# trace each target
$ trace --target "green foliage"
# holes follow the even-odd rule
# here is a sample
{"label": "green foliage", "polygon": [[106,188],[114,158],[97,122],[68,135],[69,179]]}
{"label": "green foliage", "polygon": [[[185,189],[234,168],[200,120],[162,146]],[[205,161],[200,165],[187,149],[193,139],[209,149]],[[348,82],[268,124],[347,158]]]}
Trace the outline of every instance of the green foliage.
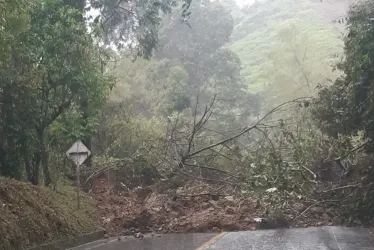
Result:
{"label": "green foliage", "polygon": [[[35,184],[39,182],[40,166],[42,166],[47,185],[50,181],[48,162],[48,155],[50,148],[49,136],[57,136],[62,133],[56,127],[62,130],[63,126],[58,126],[55,122],[63,123],[63,117],[70,109],[78,106],[83,97],[88,103],[87,108],[91,110],[90,115],[94,116],[97,111],[105,102],[106,96],[112,84],[112,80],[102,73],[95,54],[98,49],[93,40],[87,32],[85,23],[81,20],[81,11],[65,5],[60,0],[41,0],[33,3],[27,13],[27,22],[22,30],[17,30],[12,36],[12,44],[9,44],[10,48],[9,61],[5,56],[2,62],[0,87],[3,91],[1,97],[1,111],[4,115],[0,125],[3,133],[7,134],[2,142],[1,168],[19,172],[24,164],[27,178]],[[75,131],[70,130],[70,138],[78,136]],[[70,115],[77,121],[82,118],[80,114],[76,116]],[[2,175],[15,175],[3,170]],[[92,133],[92,128],[87,127],[85,132]],[[12,164],[10,159],[19,159]],[[26,8],[26,6],[15,5],[19,8]],[[53,123],[55,128],[49,130]]]}
{"label": "green foliage", "polygon": [[[162,13],[170,13],[173,7],[174,7],[179,3],[178,1],[164,0],[160,1],[148,0],[136,1],[130,2],[122,0],[89,0],[90,3],[93,9],[100,10],[99,16],[95,18],[94,23],[95,25],[100,31],[99,35],[105,44],[113,44],[120,49],[135,51],[135,56],[150,58],[159,41],[158,31],[161,27],[161,17]],[[183,6],[181,16],[177,19],[180,20],[184,16],[191,1],[185,0]],[[129,39],[133,42],[128,43]]]}
{"label": "green foliage", "polygon": [[364,1],[359,4],[353,6],[349,13],[347,25],[348,29],[348,33],[344,41],[345,45],[344,50],[345,54],[345,58],[337,67],[345,73],[330,87],[327,87],[321,90],[318,98],[315,103],[315,116],[319,121],[320,127],[331,135],[336,137],[339,134],[354,134],[361,130],[364,131],[366,138],[374,139],[374,129],[372,115],[374,111],[373,99],[373,78],[374,74],[372,61],[374,57],[372,53],[374,33],[372,29],[373,25],[370,19],[372,12],[373,3],[369,1]]}
{"label": "green foliage", "polygon": [[182,57],[189,61],[200,59],[204,56],[212,54],[228,42],[233,29],[233,19],[229,11],[224,8],[219,2],[212,2],[205,0],[196,0],[198,1],[193,1],[190,7],[191,14],[187,25],[179,21],[178,17],[180,14],[177,10],[171,15],[164,16],[164,25],[160,35],[160,44],[155,56],[158,58],[175,58],[179,59]]}
{"label": "green foliage", "polygon": [[117,103],[112,104],[108,103],[102,111],[99,128],[93,141],[93,148],[96,152],[100,152],[101,157],[105,159],[104,162],[116,159],[121,159],[125,164],[125,166],[119,164],[117,167],[126,167],[121,170],[121,174],[125,175],[123,182],[127,185],[131,186],[136,185],[141,185],[145,183],[153,182],[154,178],[158,177],[158,173],[161,169],[159,165],[162,157],[161,154],[163,150],[163,137],[165,133],[165,123],[158,117],[147,118],[137,114],[133,111],[131,106],[121,105]]}
{"label": "green foliage", "polygon": [[334,27],[332,23],[328,23],[316,9],[315,5],[320,4],[305,0],[301,1],[289,0],[266,2],[258,2],[251,6],[242,10],[243,16],[237,22],[233,34],[233,38],[230,48],[239,55],[243,65],[243,75],[251,92],[256,92],[266,91],[266,98],[275,98],[274,102],[280,102],[315,93],[315,87],[336,78],[336,73],[332,73],[331,69],[341,54],[341,45],[340,34]]}
{"label": "green foliage", "polygon": [[20,178],[22,172],[18,166],[20,162],[19,145],[17,142],[16,135],[19,131],[21,129],[14,118],[14,111],[11,105],[12,99],[17,97],[19,95],[14,91],[15,85],[10,83],[17,80],[24,81],[26,73],[20,72],[14,67],[13,62],[12,54],[21,52],[19,47],[22,47],[19,37],[27,28],[29,23],[28,6],[22,1],[15,1],[1,1],[0,4],[0,91],[0,113],[2,114],[0,118],[0,174]]}
{"label": "green foliage", "polygon": [[149,116],[151,114],[158,116],[166,116],[175,111],[182,111],[190,106],[190,89],[188,85],[188,76],[183,68],[169,60],[158,61],[152,60],[148,61],[139,59],[135,62],[123,60],[119,66],[117,66],[115,74],[119,81],[111,93],[110,98],[113,102],[120,103],[124,102],[128,105],[132,106],[136,111],[143,115]]}
{"label": "green foliage", "polygon": [[[373,145],[374,132],[373,119],[374,107],[373,102],[374,98],[373,93],[374,88],[373,53],[374,46],[373,42],[374,34],[373,23],[371,19],[373,15],[374,3],[371,1],[361,1],[353,6],[349,12],[347,24],[348,32],[344,40],[344,59],[337,66],[344,74],[330,86],[322,88],[314,102],[312,112],[315,119],[321,130],[330,136],[336,138],[347,137],[349,142],[355,142],[350,136],[357,136],[359,139],[354,148],[365,146],[366,152],[372,152],[374,144]],[[345,200],[346,206],[346,216],[352,221],[357,217],[363,221],[367,221],[371,217],[374,210],[372,195],[373,195],[373,189],[372,168],[368,162],[372,162],[371,155],[366,155],[362,153],[356,153],[350,159],[355,165],[350,174],[351,180],[359,184],[355,189],[348,191],[343,190],[334,194],[340,199]],[[345,149],[350,148],[345,145]]]}
{"label": "green foliage", "polygon": [[[227,122],[223,117],[230,114],[247,113],[252,113],[257,107],[255,98],[246,91],[246,87],[241,76],[241,62],[238,56],[225,46],[229,40],[234,28],[234,21],[229,9],[219,2],[212,2],[203,0],[193,1],[190,7],[191,14],[188,22],[188,26],[179,22],[177,18],[178,12],[164,18],[164,27],[161,31],[160,45],[156,53],[156,60],[169,59],[171,63],[180,66],[187,74],[188,94],[191,104],[190,108],[194,109],[196,102],[202,108],[210,103],[213,96],[217,97],[216,107],[222,115],[221,118]],[[217,124],[221,123],[217,120]]]}
{"label": "green foliage", "polygon": [[[122,60],[114,65],[114,69],[118,82],[111,94],[112,105],[118,106],[119,110],[112,110],[116,113],[123,109],[127,112],[121,120],[123,128],[128,126],[128,119],[134,120],[136,112],[144,123],[157,121],[164,121],[158,130],[165,131],[171,128],[166,128],[166,121],[171,121],[173,117],[177,116],[183,129],[188,131],[194,118],[196,106],[196,115],[200,114],[216,94],[217,100],[215,104],[216,116],[207,127],[217,131],[234,130],[242,122],[246,122],[247,118],[257,107],[257,100],[246,92],[240,73],[241,63],[238,56],[224,46],[228,41],[233,29],[233,20],[228,9],[227,11],[219,2],[201,1],[193,1],[190,7],[191,14],[188,21],[188,25],[180,22],[178,11],[164,17],[164,26],[160,34],[160,45],[153,60],[147,61],[139,59],[133,63],[129,60]],[[126,138],[119,137],[117,147],[134,151],[134,145],[127,145]],[[213,132],[208,132],[214,140],[218,140],[223,135],[218,135]],[[104,121],[103,126],[107,126],[112,127]],[[110,115],[107,119],[115,119]],[[244,113],[245,115],[231,116]],[[110,156],[117,155],[111,152]],[[161,133],[161,138],[166,136]],[[149,132],[143,131],[144,135]]]}
{"label": "green foliage", "polygon": [[1,63],[1,67],[5,66],[6,63],[9,63],[10,49],[14,38],[16,37],[26,29],[28,24],[28,6],[23,1],[19,0],[4,0],[0,2],[0,47]]}

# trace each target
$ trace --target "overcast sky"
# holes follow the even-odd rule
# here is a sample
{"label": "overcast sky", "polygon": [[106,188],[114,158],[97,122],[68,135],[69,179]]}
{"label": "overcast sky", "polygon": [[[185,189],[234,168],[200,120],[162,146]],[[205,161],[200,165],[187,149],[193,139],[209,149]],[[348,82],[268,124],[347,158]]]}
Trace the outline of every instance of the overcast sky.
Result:
{"label": "overcast sky", "polygon": [[256,1],[254,0],[236,0],[236,3],[241,7],[246,5],[250,5],[254,3]]}

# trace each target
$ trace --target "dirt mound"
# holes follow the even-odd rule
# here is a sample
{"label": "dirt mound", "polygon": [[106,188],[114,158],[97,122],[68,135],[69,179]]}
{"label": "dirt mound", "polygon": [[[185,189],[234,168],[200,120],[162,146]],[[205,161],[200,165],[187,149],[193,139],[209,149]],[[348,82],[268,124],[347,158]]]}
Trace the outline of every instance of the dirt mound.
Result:
{"label": "dirt mound", "polygon": [[254,219],[256,213],[255,202],[245,199],[239,199],[232,196],[192,195],[175,195],[155,193],[151,193],[146,197],[137,189],[123,193],[117,192],[111,188],[106,186],[105,178],[96,181],[93,187],[93,193],[97,200],[98,204],[98,209],[102,218],[102,223],[110,235],[130,235],[140,232],[145,233],[149,232],[166,233],[199,232],[247,230],[255,229],[258,223]]}
{"label": "dirt mound", "polygon": [[144,233],[154,232],[159,233],[213,232],[265,229],[284,227],[301,227],[343,224],[338,213],[338,209],[332,209],[322,202],[289,201],[289,206],[278,214],[269,211],[255,198],[250,198],[246,195],[240,195],[229,190],[220,190],[221,195],[208,193],[209,186],[201,183],[189,183],[182,189],[166,191],[162,193],[146,188],[138,188],[131,190],[121,191],[107,184],[106,178],[96,180],[92,191],[98,202],[98,209],[101,216],[103,226],[111,236],[124,235],[134,235],[139,232]]}
{"label": "dirt mound", "polygon": [[66,187],[62,190],[54,191],[48,188],[44,188],[21,182],[9,179],[0,178],[0,249],[20,249],[44,243],[62,238],[92,231],[97,229],[97,216],[94,204],[92,198],[86,195],[82,195],[81,200],[81,209],[77,211],[76,204],[76,193],[72,188]]}

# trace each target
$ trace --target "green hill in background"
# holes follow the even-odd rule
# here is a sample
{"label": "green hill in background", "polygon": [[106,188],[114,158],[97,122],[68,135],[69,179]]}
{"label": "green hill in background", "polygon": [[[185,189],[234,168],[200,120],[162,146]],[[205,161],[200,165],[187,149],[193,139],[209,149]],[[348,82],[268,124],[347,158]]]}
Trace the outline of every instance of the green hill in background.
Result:
{"label": "green hill in background", "polygon": [[[253,5],[240,9],[233,9],[232,14],[236,23],[229,47],[240,56],[242,63],[242,74],[245,79],[250,91],[256,93],[266,90],[274,90],[273,96],[280,97],[282,100],[302,96],[306,94],[315,93],[317,84],[323,84],[337,77],[337,72],[332,72],[332,67],[340,60],[343,50],[342,33],[344,29],[344,23],[340,23],[336,20],[344,16],[348,9],[349,3],[345,1],[335,1],[283,0],[269,0],[267,1],[257,1]],[[283,90],[287,87],[288,93],[279,94],[279,90]]]}

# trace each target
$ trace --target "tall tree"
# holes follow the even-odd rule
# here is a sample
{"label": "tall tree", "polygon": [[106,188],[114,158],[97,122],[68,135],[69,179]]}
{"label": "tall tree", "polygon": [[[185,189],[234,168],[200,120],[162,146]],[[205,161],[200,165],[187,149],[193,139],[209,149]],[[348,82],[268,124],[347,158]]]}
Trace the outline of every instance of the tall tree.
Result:
{"label": "tall tree", "polygon": [[234,23],[230,11],[218,2],[213,2],[206,0],[198,0],[192,2],[190,8],[191,14],[188,21],[188,25],[180,22],[177,17],[180,14],[177,12],[164,18],[164,26],[161,33],[160,45],[156,53],[156,58],[161,59],[167,59],[180,63],[188,74],[188,82],[190,89],[190,95],[194,96],[199,95],[202,103],[208,103],[211,97],[216,93],[221,101],[231,100],[224,105],[230,106],[230,103],[235,105],[235,100],[241,100],[244,98],[237,98],[245,96],[245,86],[241,80],[240,73],[241,62],[237,55],[230,50],[224,47],[229,40],[233,30]]}
{"label": "tall tree", "polygon": [[[98,11],[98,15],[94,17],[93,28],[96,39],[103,41],[105,45],[113,44],[119,49],[124,49],[131,52],[135,56],[150,58],[158,42],[158,33],[161,23],[160,14],[170,12],[172,7],[176,5],[175,1],[166,0],[160,1],[148,0],[144,1],[104,0],[90,0],[88,6],[86,6],[86,0],[80,0],[74,1],[70,0],[64,0],[65,4],[77,9],[81,12],[82,16],[82,21],[93,21],[88,16],[88,20],[84,20],[83,16],[93,11]],[[83,126],[88,126],[88,121],[91,115],[88,105],[88,100],[82,96],[81,104],[81,108],[84,117],[83,122]],[[103,57],[100,48],[98,52],[103,73],[105,69],[105,54]],[[87,136],[83,141],[90,150],[91,148],[91,137]],[[88,160],[86,164],[91,165],[92,155]],[[186,0],[184,12],[190,3]]]}
{"label": "tall tree", "polygon": [[347,24],[348,32],[344,40],[344,59],[338,66],[344,73],[340,78],[336,80],[332,86],[326,87],[320,91],[319,96],[315,103],[314,115],[318,119],[320,127],[331,135],[336,137],[340,134],[354,134],[361,130],[370,141],[371,150],[374,148],[374,122],[373,118],[374,112],[374,45],[373,41],[374,37],[374,32],[372,18],[374,14],[374,5],[373,1],[365,0],[353,5],[349,12]]}
{"label": "tall tree", "polygon": [[24,80],[26,72],[20,71],[22,61],[16,59],[16,55],[28,51],[22,51],[22,42],[19,38],[24,31],[28,28],[29,21],[28,6],[24,1],[18,0],[6,0],[0,2],[0,92],[0,174],[18,178],[20,178],[21,174],[19,148],[17,141],[20,128],[17,124],[16,116],[14,113],[14,105],[20,103],[13,101],[18,98],[19,90],[16,82]]}
{"label": "tall tree", "polygon": [[[102,104],[106,93],[110,86],[110,82],[105,75],[101,74],[99,65],[95,54],[90,52],[96,50],[93,40],[88,33],[84,22],[79,21],[80,12],[64,4],[59,0],[45,0],[34,2],[29,12],[29,26],[18,35],[13,37],[8,66],[4,67],[1,81],[3,93],[2,98],[5,105],[1,106],[4,117],[2,121],[2,128],[11,136],[6,140],[7,154],[23,160],[28,180],[35,184],[39,184],[40,168],[42,167],[47,186],[51,181],[48,163],[48,129],[52,124],[72,107],[80,103],[82,95],[88,98],[88,108],[97,109]],[[11,162],[7,156],[7,162]]]}

